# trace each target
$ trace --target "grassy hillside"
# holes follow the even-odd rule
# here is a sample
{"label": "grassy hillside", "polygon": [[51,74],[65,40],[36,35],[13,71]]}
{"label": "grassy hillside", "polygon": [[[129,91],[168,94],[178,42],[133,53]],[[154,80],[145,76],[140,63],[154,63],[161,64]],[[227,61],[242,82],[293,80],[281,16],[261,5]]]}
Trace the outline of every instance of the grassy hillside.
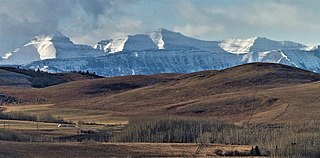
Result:
{"label": "grassy hillside", "polygon": [[109,78],[104,78],[92,80],[85,80],[70,82],[49,87],[41,89],[37,89],[9,87],[5,87],[0,91],[10,96],[14,96],[15,98],[19,98],[24,104],[55,103],[60,103],[65,104],[67,109],[69,105],[79,103],[83,100],[87,100],[91,98],[104,97],[113,95],[144,87],[154,85],[154,84],[167,82],[173,80],[176,75],[169,74],[167,75],[143,76],[144,75],[128,76],[117,77]]}
{"label": "grassy hillside", "polygon": [[22,69],[11,67],[0,67],[0,86],[12,86],[27,87],[42,88],[67,82],[80,80],[93,79],[102,78],[99,76],[97,76],[93,74],[87,73],[75,73],[77,72],[69,73],[61,73],[53,74],[36,70],[38,71]]}
{"label": "grassy hillside", "polygon": [[158,115],[166,114],[188,116],[212,117],[231,122],[236,122],[242,124],[280,122],[288,122],[314,120],[320,120],[320,116],[316,114],[320,112],[320,108],[317,102],[320,91],[319,86],[320,75],[315,73],[287,66],[277,64],[261,63],[252,63],[231,68],[219,71],[205,71],[188,74],[168,74],[145,76],[129,76],[70,82],[61,84],[41,89],[19,88],[5,88],[1,90],[2,93],[19,99],[23,104],[46,103],[52,103],[57,108],[68,108],[98,110],[103,110],[116,113],[123,115]]}
{"label": "grassy hillside", "polygon": [[[43,88],[32,88],[28,86],[20,86],[12,82],[8,86],[9,80],[19,78],[17,83],[32,84],[32,75],[41,80],[40,72],[21,73],[2,69],[2,80],[8,82],[0,87],[0,103],[5,104],[0,109],[6,117],[10,112],[22,115],[17,116],[33,116],[39,118],[43,116],[50,116],[77,123],[77,127],[71,128],[60,128],[55,124],[50,123],[15,120],[1,120],[0,124],[3,128],[0,132],[0,140],[13,141],[22,141],[26,143],[10,142],[4,142],[0,148],[4,150],[8,146],[19,148],[19,152],[12,150],[5,150],[0,155],[21,157],[27,154],[38,157],[50,155],[59,156],[84,156],[88,154],[98,156],[151,156],[165,156],[184,157],[197,156],[201,157],[231,155],[247,156],[262,152],[266,155],[289,157],[319,157],[320,85],[320,75],[315,73],[283,65],[262,63],[252,63],[218,71],[205,71],[188,74],[163,74],[146,76],[142,75],[84,80],[89,78],[78,73],[66,74],[48,74],[56,77],[47,77],[51,80],[57,77],[65,82]],[[74,151],[64,155],[65,147]],[[34,152],[29,148],[40,148],[42,152]],[[107,144],[97,143],[109,140]],[[74,143],[81,140],[84,144]],[[173,143],[190,143],[177,145]],[[121,144],[114,142],[129,142]],[[135,142],[150,142],[141,144]],[[45,83],[49,83],[44,77]]]}
{"label": "grassy hillside", "polygon": [[[67,107],[91,109],[102,109],[110,111],[114,111],[132,115],[151,114],[167,114],[189,116],[214,117],[228,121],[234,122],[245,123],[264,122],[301,121],[301,117],[307,120],[314,119],[320,119],[316,114],[320,109],[319,105],[313,105],[317,102],[309,102],[316,99],[320,91],[317,87],[320,83],[314,81],[320,80],[320,75],[302,70],[286,66],[274,64],[249,64],[220,71],[208,71],[178,76],[174,80],[131,90],[112,95],[107,95],[90,98],[76,102],[69,102]],[[55,106],[62,107],[66,106],[65,104],[58,104]],[[290,104],[290,109],[287,108],[287,104]],[[300,114],[299,109],[304,112]],[[298,91],[296,86],[300,87]]]}

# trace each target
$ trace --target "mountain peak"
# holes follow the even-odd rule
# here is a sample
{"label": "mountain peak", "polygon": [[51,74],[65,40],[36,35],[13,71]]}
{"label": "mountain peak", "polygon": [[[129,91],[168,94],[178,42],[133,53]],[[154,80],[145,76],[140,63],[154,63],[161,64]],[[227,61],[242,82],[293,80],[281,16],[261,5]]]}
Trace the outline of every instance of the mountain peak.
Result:
{"label": "mountain peak", "polygon": [[254,38],[242,39],[231,39],[220,41],[219,46],[223,49],[234,54],[245,54],[251,52],[262,52],[267,51],[280,49],[282,50],[286,50],[290,49],[290,50],[294,49],[298,49],[298,50],[305,47],[306,46],[299,43],[298,43],[290,41],[277,41],[264,37],[252,37]]}
{"label": "mountain peak", "polygon": [[258,37],[256,38],[255,38],[254,42],[251,47],[250,50],[250,51],[257,52],[261,52],[273,50],[279,49],[283,50],[287,50],[298,49],[298,50],[305,47],[305,45],[296,42],[288,41],[277,41],[269,39],[265,37]]}
{"label": "mountain peak", "polygon": [[169,30],[165,28],[160,28],[158,31],[162,33],[169,33],[180,34],[180,33]]}
{"label": "mountain peak", "polygon": [[159,28],[153,31],[154,32],[158,32],[167,31],[171,31],[165,28]]}

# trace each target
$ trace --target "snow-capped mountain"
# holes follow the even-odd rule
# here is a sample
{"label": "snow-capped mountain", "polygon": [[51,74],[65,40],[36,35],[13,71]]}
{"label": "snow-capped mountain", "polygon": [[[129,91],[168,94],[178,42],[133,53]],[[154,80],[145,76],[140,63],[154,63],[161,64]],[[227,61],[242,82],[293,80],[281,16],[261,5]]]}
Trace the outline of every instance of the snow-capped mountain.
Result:
{"label": "snow-capped mountain", "polygon": [[141,35],[141,34],[130,36],[126,36],[118,38],[111,40],[104,40],[99,42],[95,47],[97,49],[102,50],[109,53],[113,53],[125,51],[140,51],[160,49],[169,50],[173,50],[192,49],[196,48],[201,50],[210,51],[223,51],[218,42],[212,41],[206,41],[200,40],[185,36],[180,33],[170,31],[162,28],[157,31],[152,32],[148,35]]}
{"label": "snow-capped mountain", "polygon": [[132,36],[130,35],[118,38],[111,40],[106,40],[98,42],[99,43],[95,45],[94,48],[99,50],[103,50],[104,52],[113,53],[124,51],[134,51],[153,50],[158,49],[158,48],[153,42],[149,36],[147,35],[137,34],[139,35],[134,35]]}
{"label": "snow-capped mountain", "polygon": [[24,65],[24,68],[38,69],[38,68],[52,72],[65,72],[73,70],[87,70],[91,72],[96,72],[96,74],[106,76],[119,76],[128,75],[147,74],[170,73],[186,73],[204,70],[218,70],[242,64],[241,58],[234,54],[222,52],[216,52],[204,51],[196,49],[187,51],[183,50],[171,50],[173,51],[159,50],[123,52],[100,57],[96,58],[92,57],[75,58],[72,60],[67,59],[53,60],[46,60],[34,62],[32,64]]}
{"label": "snow-capped mountain", "polygon": [[103,52],[96,50],[89,46],[85,45],[77,45],[72,42],[69,38],[63,35],[59,32],[55,32],[54,34],[46,34],[37,36],[29,42],[19,48],[5,54],[0,61],[0,64],[11,64],[16,65],[29,63],[34,61],[50,59],[59,59],[70,58],[99,56],[106,55]]}
{"label": "snow-capped mountain", "polygon": [[276,41],[268,39],[264,37],[263,38],[259,37],[254,37],[256,38],[242,39],[230,39],[222,41],[220,41],[219,46],[225,50],[232,53],[239,54],[244,54],[252,52],[263,52],[267,51],[280,49],[281,50],[295,50],[299,49],[306,48],[306,46],[302,44],[289,41]]}
{"label": "snow-capped mountain", "polygon": [[30,42],[23,46],[3,56],[0,64],[17,64],[32,62],[28,64],[23,64],[22,67],[26,68],[37,69],[39,68],[44,71],[57,72],[64,72],[78,70],[86,70],[93,71],[100,75],[107,76],[113,76],[139,74],[174,73],[186,73],[204,70],[218,70],[246,63],[255,62],[265,62],[278,63],[297,67],[316,72],[320,72],[320,53],[319,46],[306,46],[299,43],[288,41],[276,41],[265,38],[258,37],[246,39],[233,39],[218,41],[204,41],[185,36],[180,33],[171,31],[164,29],[160,29],[149,34],[128,35],[123,37],[107,40],[103,40],[97,43],[94,48],[84,45],[77,45],[72,43],[70,39],[58,33],[53,35],[38,36]]}

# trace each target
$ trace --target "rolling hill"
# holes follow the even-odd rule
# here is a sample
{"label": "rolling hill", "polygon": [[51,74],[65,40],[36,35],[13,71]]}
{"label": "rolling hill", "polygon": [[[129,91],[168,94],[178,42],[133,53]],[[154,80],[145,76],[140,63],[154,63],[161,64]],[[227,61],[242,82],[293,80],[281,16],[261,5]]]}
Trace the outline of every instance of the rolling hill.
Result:
{"label": "rolling hill", "polygon": [[0,67],[0,86],[10,86],[27,87],[42,88],[67,82],[80,80],[93,79],[101,78],[103,77],[92,74],[83,72],[82,73],[78,72],[62,73],[55,73],[55,74],[44,72],[39,70],[35,71],[33,70],[21,69],[13,67]]}
{"label": "rolling hill", "polygon": [[191,116],[214,118],[242,124],[261,123],[273,123],[294,122],[316,120],[320,120],[319,112],[320,108],[318,104],[320,89],[320,75],[315,73],[292,67],[278,64],[262,63],[251,63],[222,70],[210,71],[204,71],[188,74],[166,74],[145,76],[139,75],[69,82],[41,89],[19,88],[1,88],[1,92],[9,96],[17,98],[26,104],[51,103],[57,108],[73,108],[103,110],[129,116],[138,115],[168,115]]}

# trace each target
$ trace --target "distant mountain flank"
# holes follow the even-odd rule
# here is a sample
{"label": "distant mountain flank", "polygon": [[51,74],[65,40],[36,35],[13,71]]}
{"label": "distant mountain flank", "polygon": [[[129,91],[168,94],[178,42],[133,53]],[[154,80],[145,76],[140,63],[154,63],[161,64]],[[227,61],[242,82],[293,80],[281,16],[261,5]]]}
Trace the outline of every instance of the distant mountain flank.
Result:
{"label": "distant mountain flank", "polygon": [[58,73],[50,74],[52,73],[43,72],[39,70],[36,71],[17,68],[11,67],[1,67],[0,65],[0,86],[26,87],[42,88],[59,84],[72,81],[86,80],[90,79],[94,79],[103,78],[100,76],[98,76],[92,73],[86,72],[76,72],[62,73]]}
{"label": "distant mountain flank", "polygon": [[219,70],[230,67],[247,63],[260,62],[277,63],[296,67],[315,72],[320,72],[320,55],[319,46],[308,46],[298,43],[290,41],[276,41],[262,37],[257,37],[246,39],[231,39],[219,41],[206,41],[188,37],[180,33],[161,28],[149,34],[145,34],[129,35],[113,39],[102,40],[93,47],[85,45],[74,44],[70,39],[59,32],[51,34],[39,35],[24,45],[6,54],[0,58],[0,65],[21,65],[21,67],[29,69],[39,69],[43,71],[53,72],[84,71],[96,72],[97,74],[105,76],[118,76],[140,74],[179,73],[187,73],[205,70]]}

